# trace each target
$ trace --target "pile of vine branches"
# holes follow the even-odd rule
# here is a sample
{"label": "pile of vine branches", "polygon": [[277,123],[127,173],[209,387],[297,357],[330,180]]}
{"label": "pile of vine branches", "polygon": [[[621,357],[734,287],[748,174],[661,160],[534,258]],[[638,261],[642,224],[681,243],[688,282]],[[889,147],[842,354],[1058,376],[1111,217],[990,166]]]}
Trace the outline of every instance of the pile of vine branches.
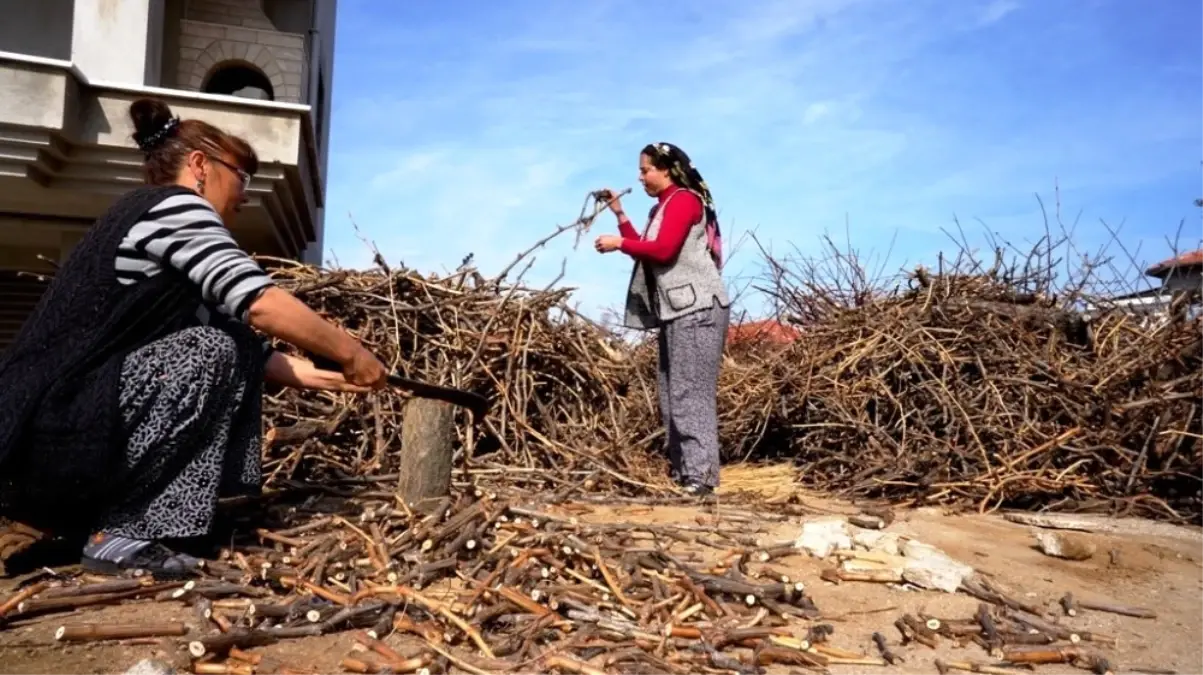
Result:
{"label": "pile of vine branches", "polygon": [[[797,329],[792,340],[730,339],[719,386],[720,435],[726,462],[773,459],[795,462],[804,484],[837,493],[907,502],[1036,509],[1115,510],[1195,523],[1203,517],[1200,400],[1203,396],[1203,331],[1188,310],[1198,297],[1184,296],[1159,320],[1095,303],[1088,283],[1053,284],[1054,268],[1037,264],[1044,252],[1007,265],[1001,255],[988,267],[970,257],[911,272],[891,285],[870,281],[863,267],[850,255],[831,256],[824,263],[768,261],[771,283],[760,290],[774,298],[779,319]],[[495,401],[485,420],[460,419],[460,464],[528,483],[530,489],[668,491],[656,389],[654,339],[625,339],[570,309],[568,291],[485,278],[470,267],[442,279],[381,265],[369,271],[331,271],[293,264],[274,271],[283,285],[364,340],[391,366],[408,376],[476,391]],[[271,478],[386,473],[396,466],[403,398],[391,393],[358,396],[289,392],[272,395],[267,408],[273,428],[309,423],[314,432],[267,450]]]}

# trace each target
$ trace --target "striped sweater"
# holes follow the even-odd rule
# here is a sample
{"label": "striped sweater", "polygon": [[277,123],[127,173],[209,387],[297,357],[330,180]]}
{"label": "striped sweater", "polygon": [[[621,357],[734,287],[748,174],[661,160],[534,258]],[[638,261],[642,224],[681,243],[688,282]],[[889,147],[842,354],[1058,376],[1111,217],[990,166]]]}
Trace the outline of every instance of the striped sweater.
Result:
{"label": "striped sweater", "polygon": [[198,195],[190,193],[169,196],[148,211],[146,215],[131,228],[119,246],[115,265],[119,284],[130,285],[155,276],[168,267],[181,271],[200,289],[205,306],[198,311],[198,320],[209,325],[209,308],[215,309],[227,316],[245,323],[251,304],[262,291],[274,283],[258,264],[240,248],[210,203]]}

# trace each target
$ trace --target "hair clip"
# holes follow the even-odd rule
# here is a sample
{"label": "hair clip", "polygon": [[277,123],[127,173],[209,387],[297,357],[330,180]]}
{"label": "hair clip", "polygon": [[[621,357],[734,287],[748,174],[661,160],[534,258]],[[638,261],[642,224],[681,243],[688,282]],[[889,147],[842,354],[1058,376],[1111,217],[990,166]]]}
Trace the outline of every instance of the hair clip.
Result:
{"label": "hair clip", "polygon": [[139,147],[145,152],[151,151],[173,134],[180,124],[180,119],[177,117],[173,117],[166,122],[163,127],[143,139],[139,143]]}

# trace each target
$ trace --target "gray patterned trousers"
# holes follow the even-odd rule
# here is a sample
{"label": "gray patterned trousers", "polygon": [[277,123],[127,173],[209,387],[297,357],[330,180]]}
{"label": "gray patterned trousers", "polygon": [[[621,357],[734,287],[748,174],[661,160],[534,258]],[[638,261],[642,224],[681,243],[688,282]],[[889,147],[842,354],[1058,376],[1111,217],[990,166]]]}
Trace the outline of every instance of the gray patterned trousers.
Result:
{"label": "gray patterned trousers", "polygon": [[98,531],[144,540],[203,536],[209,532],[219,496],[253,493],[261,488],[261,438],[262,344],[248,327],[233,324],[223,329],[209,326],[187,328],[134,351],[124,361],[119,402],[126,436],[125,473],[119,479],[123,488],[123,499],[100,518]]}
{"label": "gray patterned trousers", "polygon": [[719,305],[716,300],[710,308],[691,313],[660,325],[658,339],[659,349],[658,386],[662,420],[666,428],[666,448],[670,460],[673,480],[678,482],[695,481],[713,488],[719,484],[720,455],[717,414],[717,383],[728,327],[730,310]]}

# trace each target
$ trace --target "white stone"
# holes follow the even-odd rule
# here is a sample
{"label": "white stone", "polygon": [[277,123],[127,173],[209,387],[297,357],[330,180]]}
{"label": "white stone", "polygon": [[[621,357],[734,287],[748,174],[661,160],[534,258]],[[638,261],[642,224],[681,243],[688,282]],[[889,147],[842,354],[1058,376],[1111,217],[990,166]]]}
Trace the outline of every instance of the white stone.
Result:
{"label": "white stone", "polygon": [[902,552],[907,559],[903,572],[903,579],[909,583],[928,590],[938,590],[948,593],[954,593],[958,590],[963,579],[972,575],[975,571],[972,567],[952,558],[939,549],[915,540],[908,540],[903,543]]}
{"label": "white stone", "polygon": [[895,556],[900,554],[900,534],[893,532],[856,528],[851,535],[853,543],[864,550],[877,551]]}
{"label": "white stone", "polygon": [[806,550],[811,555],[818,558],[825,558],[838,549],[851,549],[852,543],[847,522],[841,519],[824,519],[804,523],[801,531],[794,544],[795,548]]}
{"label": "white stone", "polygon": [[127,670],[123,675],[173,675],[176,671],[169,665],[161,661],[149,659],[144,659]]}

